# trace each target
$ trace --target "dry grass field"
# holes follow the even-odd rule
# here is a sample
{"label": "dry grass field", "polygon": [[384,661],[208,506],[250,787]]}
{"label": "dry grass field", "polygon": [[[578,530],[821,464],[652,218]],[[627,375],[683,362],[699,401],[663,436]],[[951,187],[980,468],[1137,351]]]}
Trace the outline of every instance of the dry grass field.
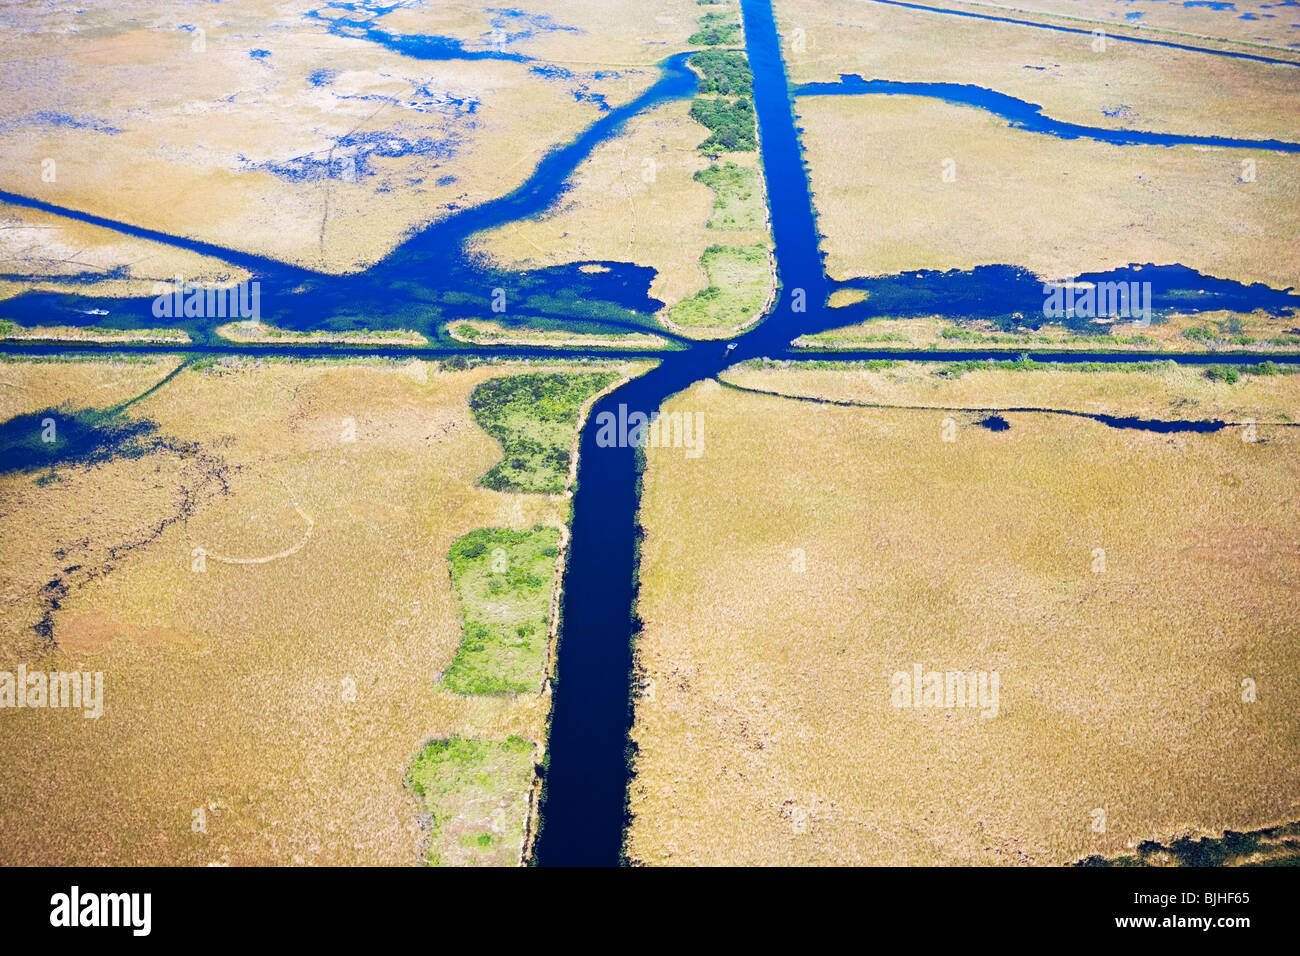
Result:
{"label": "dry grass field", "polygon": [[[837,279],[918,269],[966,269],[985,264],[1014,264],[1051,279],[1139,263],[1182,264],[1216,277],[1286,288],[1300,284],[1300,155],[1189,147],[1119,146],[1088,140],[1067,140],[1008,127],[1004,121],[975,109],[902,95],[801,97],[797,102],[829,275]],[[1256,160],[1256,180],[1242,182],[1244,157]],[[955,162],[955,181],[943,180],[945,159]],[[1206,209],[1214,209],[1213,227],[1207,225]]]}
{"label": "dry grass field", "polygon": [[[0,82],[0,186],[8,190],[138,225],[204,240],[334,273],[360,269],[387,254],[408,231],[519,186],[547,151],[574,138],[610,107],[629,100],[656,80],[655,63],[686,46],[698,8],[689,0],[656,4],[527,2],[506,9],[463,2],[391,8],[378,4],[332,4],[318,0],[240,0],[219,5],[160,5],[139,1],[88,4],[25,1],[5,6],[0,47],[11,68]],[[421,45],[459,44],[466,50],[543,58],[533,63],[496,59],[421,59]],[[54,160],[54,179],[44,177],[46,159]]]}
{"label": "dry grass field", "polygon": [[670,102],[630,121],[624,134],[599,146],[577,171],[573,185],[553,212],[537,218],[509,224],[475,237],[474,245],[499,265],[522,269],[589,260],[615,259],[653,267],[658,271],[650,289],[651,295],[671,304],[703,288],[707,281],[699,263],[703,252],[715,240],[706,232],[715,194],[706,186],[694,180],[692,175],[709,164],[695,149],[708,135],[708,130],[689,116],[690,101]]}
{"label": "dry grass field", "polygon": [[[1119,349],[1172,352],[1293,351],[1300,349],[1300,320],[1295,316],[1271,316],[1261,311],[1248,314],[1219,311],[1187,315],[1171,315],[1142,328],[1127,320],[1116,321],[1107,335],[1080,335],[1061,325],[1046,325],[1036,330],[1024,328],[1006,332],[990,321],[965,319],[960,322],[938,316],[915,318],[876,318],[821,333],[797,337],[792,344],[809,349],[912,349],[933,347],[945,349],[986,349],[991,348],[1105,351]],[[836,290],[831,299],[844,292],[857,290]]]}
{"label": "dry grass field", "polygon": [[[643,680],[636,711],[629,856],[642,863],[1062,864],[1088,857],[1130,855],[1139,842],[1253,829],[1300,819],[1300,750],[1292,704],[1300,687],[1294,583],[1300,568],[1294,495],[1300,472],[1300,436],[1294,428],[1260,424],[1256,442],[1244,442],[1237,428],[1211,434],[1133,432],[1056,414],[1005,413],[1006,431],[980,427],[981,414],[918,409],[861,409],[745,393],[710,382],[681,393],[664,410],[703,412],[712,436],[707,454],[693,461],[669,449],[648,450],[637,658]],[[902,707],[891,699],[896,674],[914,668],[999,674],[996,716],[974,707]],[[1019,403],[1003,387],[1033,380],[1035,405],[1082,406],[1083,389],[1046,371],[1004,381],[960,377],[951,388],[978,387],[981,406]],[[836,397],[854,394],[860,373],[826,371],[818,383]],[[783,380],[799,373],[772,371],[762,384],[812,390]],[[934,403],[961,404],[942,384],[926,395]],[[1110,388],[1108,373],[1094,373],[1094,388]],[[1256,699],[1243,701],[1246,679],[1255,681]]]}
{"label": "dry grass field", "polygon": [[1228,3],[1210,3],[1192,6],[1180,1],[1146,3],[1137,9],[1125,0],[981,0],[977,2],[954,2],[950,0],[945,6],[1018,18],[1024,16],[1066,17],[1085,21],[1088,29],[1098,26],[1108,30],[1136,31],[1136,35],[1192,43],[1201,37],[1234,41],[1227,49],[1251,46],[1276,49],[1259,52],[1295,54],[1296,35],[1293,25],[1299,21],[1287,4],[1268,0],[1232,0]]}
{"label": "dry grass field", "polygon": [[[506,225],[475,237],[475,247],[503,267],[526,269],[589,260],[615,259],[652,267],[657,271],[649,292],[666,304],[659,318],[675,332],[694,338],[725,334],[749,323],[758,314],[774,283],[771,265],[766,262],[733,278],[756,291],[734,297],[727,295],[728,313],[690,318],[682,312],[683,304],[712,284],[705,251],[724,241],[728,247],[771,246],[764,211],[756,223],[751,210],[742,229],[715,216],[716,193],[695,175],[711,165],[698,149],[709,131],[690,116],[690,101],[668,103],[629,122],[626,133],[598,148],[578,170],[572,187],[554,213]],[[725,160],[757,171],[756,197],[762,201],[762,176],[751,157],[743,153],[724,153]]]}
{"label": "dry grass field", "polygon": [[[834,81],[844,73],[891,80],[975,84],[1037,104],[1052,118],[1093,126],[1149,130],[1159,132],[1295,140],[1294,102],[1300,78],[1297,68],[1110,40],[1102,51],[1093,51],[1093,37],[853,0],[773,0],[792,82]],[[1180,19],[1185,12],[1180,8],[1171,14]],[[942,0],[927,6],[947,6]]]}
{"label": "dry grass field", "polygon": [[36,210],[0,203],[0,275],[24,276],[20,279],[0,279],[0,318],[5,317],[3,300],[24,291],[49,291],[101,296],[134,296],[154,294],[157,282],[174,282],[177,274],[203,284],[240,282],[249,279],[245,271],[206,256]]}
{"label": "dry grass field", "polygon": [[[764,174],[753,150],[733,141],[723,147],[693,113],[703,102],[716,103],[717,78],[696,56],[690,64],[700,77],[701,94],[693,101],[669,102],[629,121],[621,135],[597,148],[578,170],[561,204],[541,216],[501,226],[475,237],[474,248],[502,267],[525,269],[591,260],[617,259],[655,268],[649,293],[664,303],[658,319],[677,334],[694,338],[721,337],[746,326],[756,319],[776,283],[772,264],[745,258],[745,251],[757,246],[772,248],[766,214]],[[743,38],[735,5],[697,4],[700,31],[690,37],[700,45],[719,24],[732,26],[713,39],[729,38],[703,56],[715,56],[718,49],[742,46]],[[739,76],[748,103],[749,76],[743,53],[737,53],[742,69],[726,77],[727,91]],[[725,245],[724,255],[709,251]]]}
{"label": "dry grass field", "polygon": [[1044,408],[1113,416],[1176,421],[1205,420],[1241,422],[1247,419],[1278,424],[1300,422],[1300,374],[1245,374],[1232,383],[1208,377],[1206,369],[1167,362],[1102,370],[1064,365],[979,362],[970,370],[954,364],[907,362],[836,365],[757,363],[734,367],[723,373],[723,380],[741,387],[795,397],[885,406],[996,410],[1010,408]]}
{"label": "dry grass field", "polygon": [[[500,456],[500,446],[476,425],[466,400],[484,380],[530,369],[507,363],[454,372],[428,362],[264,362],[224,360],[184,369],[152,391],[178,363],[172,360],[129,362],[9,362],[0,367],[0,427],[8,449],[55,414],[60,429],[135,397],[118,416],[119,440],[104,448],[86,440],[79,458],[50,468],[14,470],[8,457],[0,481],[0,670],[17,667],[104,672],[104,713],[98,720],[56,710],[6,710],[0,721],[0,846],[4,864],[399,864],[420,862],[426,851],[418,801],[405,780],[417,751],[434,738],[543,741],[549,695],[462,696],[436,684],[461,642],[447,559],[450,543],[473,528],[562,526],[569,506],[562,496],[504,494],[475,484]],[[523,819],[511,819],[504,832],[523,832]]]}

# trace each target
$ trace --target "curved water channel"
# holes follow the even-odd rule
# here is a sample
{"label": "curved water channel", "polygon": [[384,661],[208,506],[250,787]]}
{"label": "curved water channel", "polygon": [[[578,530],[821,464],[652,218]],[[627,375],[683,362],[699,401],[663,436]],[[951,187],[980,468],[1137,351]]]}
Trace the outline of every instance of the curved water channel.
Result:
{"label": "curved water channel", "polygon": [[[599,143],[617,134],[626,119],[665,100],[693,95],[697,85],[682,53],[663,61],[660,79],[636,99],[605,114],[573,142],[550,153],[522,186],[500,199],[460,212],[412,236],[381,262],[357,275],[331,276],[0,192],[0,199],[69,216],[136,236],[202,251],[251,270],[264,284],[264,322],[289,328],[395,328],[418,328],[440,343],[431,348],[241,345],[212,339],[210,327],[190,325],[194,345],[0,344],[0,349],[17,355],[91,351],[317,356],[360,355],[433,358],[461,355],[518,359],[611,356],[609,352],[518,347],[473,348],[446,342],[436,329],[450,317],[483,317],[495,282],[507,286],[514,303],[510,319],[525,325],[559,313],[575,331],[651,330],[673,341],[673,351],[619,351],[618,357],[656,357],[660,365],[599,400],[587,421],[619,407],[652,413],[670,396],[736,362],[755,357],[844,360],[878,358],[948,361],[1007,357],[1006,351],[866,351],[821,353],[790,348],[791,339],[860,320],[868,314],[1003,314],[1042,307],[1041,282],[1025,271],[999,266],[949,273],[926,272],[833,284],[825,277],[809,186],[770,0],[741,0],[780,289],[765,319],[737,338],[731,353],[719,342],[694,342],[668,334],[647,318],[659,305],[648,293],[652,269],[608,261],[596,273],[573,266],[506,274],[466,257],[465,242],[475,232],[541,212],[553,203],[578,165]],[[591,424],[582,433],[556,668],[550,736],[534,862],[543,865],[618,865],[622,854],[629,772],[638,498],[636,449],[598,446]],[[1300,296],[1216,279],[1168,265],[1141,273],[1183,308],[1285,309],[1300,306]],[[112,311],[106,325],[124,328],[162,325],[149,314],[151,299],[113,299],[31,292],[5,302],[8,317],[31,323],[85,325],[92,306]],[[1047,122],[1036,107],[980,88],[937,84],[876,85],[847,77],[838,90],[803,88],[794,92],[907,92],[991,109],[1012,121]],[[1119,362],[1152,359],[1197,363],[1300,361],[1300,355],[1029,352],[1036,360]],[[870,305],[834,310],[824,305],[834,287],[871,288]],[[1112,138],[1118,131],[1075,127],[1038,132]],[[1140,266],[1088,279],[1132,278]],[[1172,137],[1175,142],[1204,142],[1199,137]],[[1249,144],[1294,150],[1295,144]]]}

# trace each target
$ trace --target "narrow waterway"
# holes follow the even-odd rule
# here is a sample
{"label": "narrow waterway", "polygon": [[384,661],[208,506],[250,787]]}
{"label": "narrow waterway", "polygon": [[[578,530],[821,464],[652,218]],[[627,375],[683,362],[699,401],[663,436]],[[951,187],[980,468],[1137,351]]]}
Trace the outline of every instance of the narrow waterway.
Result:
{"label": "narrow waterway", "polygon": [[[548,765],[545,775],[535,861],[540,865],[615,865],[620,863],[627,817],[632,709],[632,648],[637,536],[636,449],[598,447],[594,423],[601,412],[626,408],[651,413],[669,396],[699,380],[716,375],[724,363],[725,347],[714,341],[665,356],[658,368],[606,397],[594,409],[580,443],[580,459],[556,671]],[[769,0],[742,0],[746,45],[754,77],[754,96],[781,290],[767,318],[737,340],[731,359],[784,353],[808,312],[820,312],[827,293],[814,219],[776,27]],[[683,527],[690,527],[690,514],[677,515]]]}

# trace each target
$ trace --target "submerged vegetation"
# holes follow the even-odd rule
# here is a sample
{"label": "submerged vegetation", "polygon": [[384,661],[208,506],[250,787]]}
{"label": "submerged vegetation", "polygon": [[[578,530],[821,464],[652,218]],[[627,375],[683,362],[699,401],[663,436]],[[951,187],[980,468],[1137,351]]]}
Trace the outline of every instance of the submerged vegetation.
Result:
{"label": "submerged vegetation", "polygon": [[582,405],[586,400],[618,379],[615,372],[585,373],[530,373],[486,380],[470,396],[469,404],[479,425],[503,445],[503,458],[480,479],[482,485],[495,490],[531,493],[562,493],[567,485],[573,439]]}
{"label": "submerged vegetation", "polygon": [[514,735],[498,742],[454,737],[432,741],[416,756],[406,781],[421,803],[429,838],[426,861],[430,865],[514,865],[520,856],[534,766],[534,743]]}
{"label": "submerged vegetation", "polygon": [[443,676],[443,685],[461,694],[490,694],[540,692],[548,647],[550,599],[559,538],[558,529],[539,525],[528,531],[486,528],[474,530],[454,541],[449,552],[451,576],[460,607],[463,635],[459,650]]}

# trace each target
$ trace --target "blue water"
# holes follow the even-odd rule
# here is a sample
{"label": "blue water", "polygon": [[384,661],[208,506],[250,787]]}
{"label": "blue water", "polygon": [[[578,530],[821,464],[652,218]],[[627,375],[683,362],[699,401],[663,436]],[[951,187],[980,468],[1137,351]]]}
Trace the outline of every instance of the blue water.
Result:
{"label": "blue water", "polygon": [[878,79],[866,80],[859,75],[842,74],[838,83],[810,83],[797,86],[794,91],[797,96],[836,95],[905,95],[927,97],[957,105],[974,107],[1004,118],[1013,127],[1066,139],[1085,138],[1118,145],[1156,145],[1165,146],[1188,145],[1259,149],[1286,152],[1300,152],[1300,144],[1273,140],[1258,140],[1162,133],[1094,127],[1055,120],[1043,114],[1041,106],[986,88],[970,84],[898,82]]}
{"label": "blue water", "polygon": [[[442,329],[451,319],[492,317],[506,325],[562,327],[583,333],[658,328],[650,316],[663,305],[649,294],[654,270],[621,262],[581,263],[520,272],[496,270],[465,255],[465,243],[477,232],[546,211],[565,193],[570,176],[595,147],[618,133],[627,119],[661,102],[694,94],[695,80],[682,53],[661,63],[661,78],[634,101],[608,111],[573,141],[552,151],[524,184],[507,196],[454,214],[416,233],[380,263],[351,275],[329,276],[262,257],[122,223],[5,192],[0,199],[217,257],[249,270],[261,281],[262,319],[284,328],[345,330],[411,328],[440,343],[451,345]],[[761,150],[774,187],[770,198],[786,288],[802,290],[802,313],[793,293],[779,301],[774,315],[748,338],[774,354],[786,347],[781,335],[818,331],[871,314],[942,312],[980,317],[1041,310],[1041,292],[1034,276],[1010,267],[984,267],[964,273],[915,273],[845,284],[872,290],[871,306],[854,311],[822,309],[827,291],[802,163],[787,169],[781,157],[800,155],[793,117],[783,124],[768,122]],[[920,95],[986,110],[1022,128],[1068,138],[1083,136],[1114,143],[1196,144],[1298,150],[1297,144],[1102,129],[1052,121],[1034,104],[972,85],[897,83],[845,75],[839,83],[801,85],[797,95],[845,94]],[[153,297],[114,299],[33,291],[6,301],[5,315],[23,324],[97,325],[125,329],[169,324],[185,328],[197,342],[214,342],[211,330],[223,320],[158,321],[152,314]],[[1300,304],[1290,293],[1215,280],[1176,266],[1150,267],[1140,278],[1157,282],[1156,311],[1228,308],[1281,310]],[[350,175],[363,176],[369,172],[368,157],[408,149],[437,153],[442,143],[396,141],[382,134],[358,134]],[[758,98],[787,102],[785,74],[779,60],[754,63]],[[307,157],[276,171],[286,177],[308,179],[344,174],[341,158]],[[493,313],[494,290],[504,293],[505,313]],[[89,271],[71,281],[89,284],[106,276]],[[1105,278],[1130,278],[1129,270],[1119,270]],[[594,263],[604,271],[583,271]],[[96,308],[109,315],[88,316]]]}
{"label": "blue water", "polygon": [[[826,311],[807,327],[820,331],[883,316],[912,317],[935,315],[958,315],[970,319],[990,320],[1008,330],[1021,327],[1036,329],[1048,322],[1043,316],[1043,280],[1025,269],[1005,266],[980,266],[968,271],[923,271],[878,278],[858,278],[834,284],[836,289],[861,289],[869,294],[865,301]],[[1121,282],[1150,283],[1153,319],[1176,312],[1189,314],[1206,311],[1261,312],[1274,316],[1286,316],[1300,308],[1300,297],[1292,290],[1276,290],[1262,284],[1247,285],[1204,275],[1185,266],[1134,264],[1124,268],[1078,275],[1078,281],[1090,283]],[[1081,333],[1106,331],[1083,318],[1065,323]],[[1128,327],[1119,322],[1117,334]]]}
{"label": "blue water", "polygon": [[[440,35],[396,34],[383,29],[378,22],[383,16],[399,8],[400,4],[386,4],[370,2],[330,2],[318,10],[310,10],[305,16],[325,26],[328,32],[335,36],[365,40],[393,52],[416,59],[435,61],[454,60],[480,60],[489,59],[526,62],[529,58],[521,54],[493,47],[468,49],[457,39]],[[327,9],[346,12],[349,16],[327,17],[320,12]]]}

